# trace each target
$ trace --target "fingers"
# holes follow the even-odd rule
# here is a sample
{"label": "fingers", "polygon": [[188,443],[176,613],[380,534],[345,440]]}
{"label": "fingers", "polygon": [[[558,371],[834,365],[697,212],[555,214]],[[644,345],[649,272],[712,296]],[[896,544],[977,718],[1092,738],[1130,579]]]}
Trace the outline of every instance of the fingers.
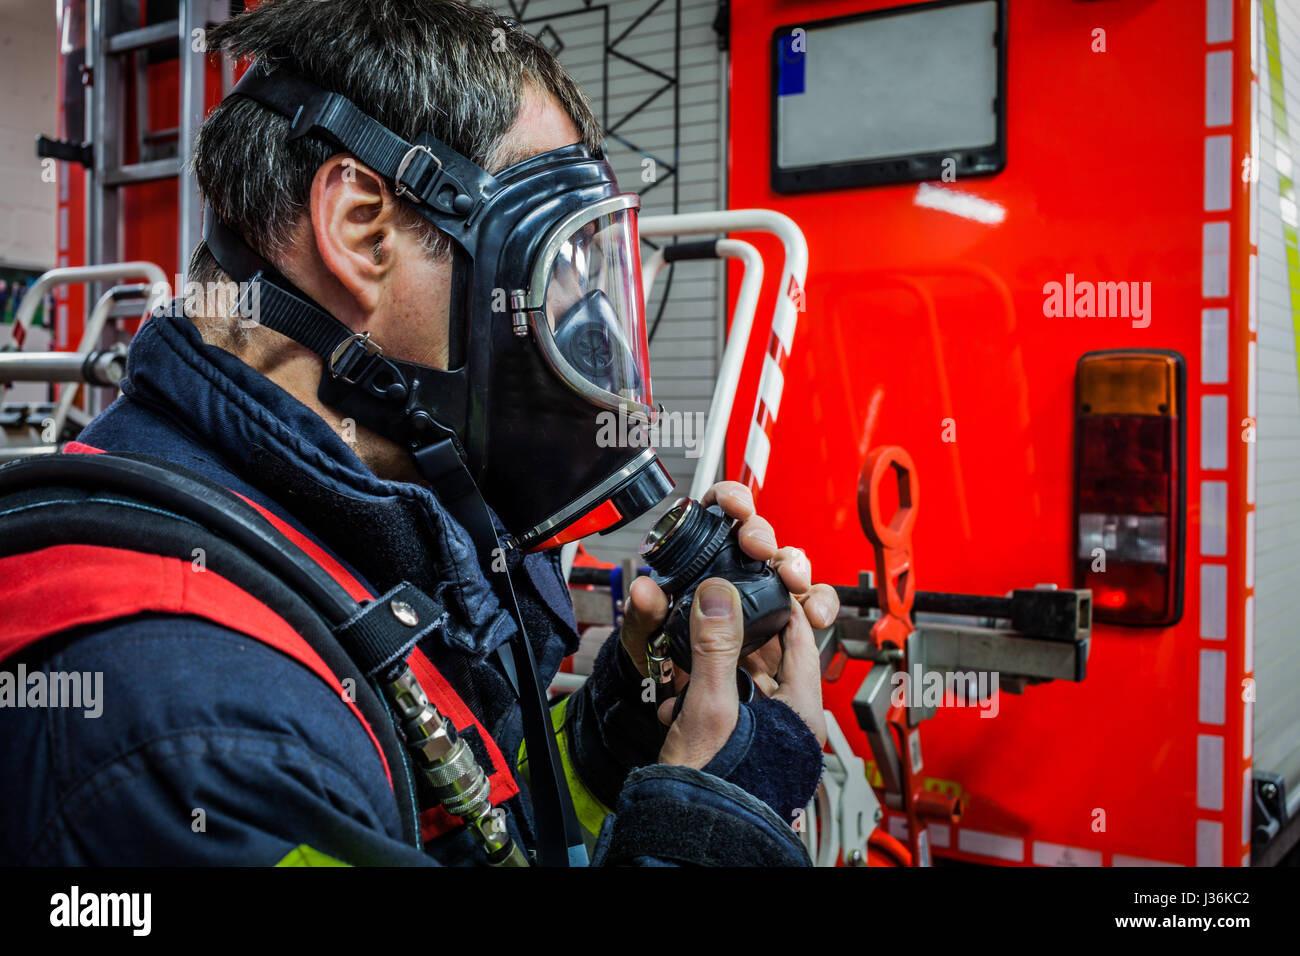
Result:
{"label": "fingers", "polygon": [[814,628],[825,628],[831,626],[838,615],[840,604],[837,592],[832,586],[825,584],[817,584],[799,598],[810,625]]}
{"label": "fingers", "polygon": [[781,666],[782,649],[780,636],[776,635],[765,644],[742,659],[741,665],[750,675],[759,691],[766,697],[770,697],[780,689],[775,677]]}
{"label": "fingers", "polygon": [[785,586],[793,595],[802,595],[810,589],[812,582],[811,563],[801,548],[785,547],[777,551],[771,561],[772,566],[778,571]]}
{"label": "fingers", "polygon": [[695,591],[690,620],[692,666],[690,673],[692,688],[703,696],[722,699],[725,705],[729,693],[731,702],[737,702],[734,671],[738,665],[743,635],[743,619],[739,596],[733,585],[721,578],[708,578]]}
{"label": "fingers", "polygon": [[833,624],[839,609],[838,595],[834,588],[825,584],[813,585],[811,579],[811,565],[801,548],[785,547],[778,550],[771,563],[778,572],[787,588],[802,605],[812,628],[825,628]]}
{"label": "fingers", "polygon": [[779,670],[782,653],[780,635],[774,635],[771,639],[745,657],[741,665],[748,667],[752,665],[774,675]]}
{"label": "fingers", "polygon": [[667,596],[649,577],[643,576],[633,580],[624,610],[624,616],[620,636],[624,647],[641,673],[647,675],[646,650],[649,637],[661,626],[667,614],[669,604]]}
{"label": "fingers", "polygon": [[792,606],[792,617],[783,635],[783,655],[779,679],[780,689],[772,696],[787,703],[802,718],[824,746],[827,736],[821,693],[821,676],[820,661],[811,627],[801,605],[796,602]]}
{"label": "fingers", "polygon": [[752,495],[747,486],[735,481],[723,481],[714,484],[702,497],[701,504],[707,506],[717,503],[726,514],[733,518],[743,521],[753,515],[755,510]]}
{"label": "fingers", "polygon": [[749,673],[757,690],[764,697],[769,698],[774,696],[779,692],[780,686],[769,670],[764,667],[750,663],[742,663],[742,667]]}
{"label": "fingers", "polygon": [[727,515],[739,522],[738,539],[743,551],[756,559],[767,561],[773,558],[777,551],[776,537],[770,523],[755,514],[752,494],[746,486],[737,482],[725,481],[714,484],[700,500],[705,507],[717,503]]}
{"label": "fingers", "polygon": [[764,561],[770,561],[779,553],[774,531],[770,523],[760,516],[753,515],[741,523],[738,528],[738,539],[742,550],[751,557]]}
{"label": "fingers", "polygon": [[657,584],[648,576],[643,575],[635,579],[630,587],[628,600],[624,609],[624,628],[645,637],[661,626],[668,612],[669,604],[667,596]]}

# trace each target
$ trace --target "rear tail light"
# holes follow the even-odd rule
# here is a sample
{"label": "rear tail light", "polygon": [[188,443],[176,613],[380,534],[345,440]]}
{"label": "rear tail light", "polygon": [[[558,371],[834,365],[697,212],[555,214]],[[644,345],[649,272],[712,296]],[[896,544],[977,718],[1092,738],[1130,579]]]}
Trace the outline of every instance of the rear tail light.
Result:
{"label": "rear tail light", "polygon": [[1184,515],[1184,381],[1181,355],[1163,351],[1113,351],[1088,353],[1079,360],[1076,379],[1075,482],[1075,586],[1093,591],[1095,619],[1109,623],[1145,626],[1167,626],[1176,623],[1182,615]]}

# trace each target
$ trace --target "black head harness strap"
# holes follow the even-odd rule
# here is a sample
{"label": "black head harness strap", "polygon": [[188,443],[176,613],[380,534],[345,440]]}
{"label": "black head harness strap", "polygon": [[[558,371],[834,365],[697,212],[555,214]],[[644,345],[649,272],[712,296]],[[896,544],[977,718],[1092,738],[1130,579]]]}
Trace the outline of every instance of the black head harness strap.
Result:
{"label": "black head harness strap", "polygon": [[500,188],[494,176],[426,132],[410,143],[360,110],[346,97],[322,88],[286,70],[270,68],[260,60],[251,66],[230,93],[247,97],[291,120],[289,141],[308,136],[335,145],[348,152],[394,184],[396,195],[409,202],[426,218],[445,231],[473,255],[474,249],[472,226],[479,210]]}
{"label": "black head harness strap", "polygon": [[[230,277],[246,284],[240,314],[255,315],[255,321],[297,341],[321,357],[327,372],[320,385],[320,399],[373,431],[412,449],[444,444],[439,459],[452,452],[464,458],[459,436],[465,433],[469,388],[464,371],[445,372],[385,357],[381,347],[366,334],[357,334],[310,300],[208,209],[203,237],[215,260]],[[473,220],[500,187],[495,178],[454,150],[425,133],[413,145],[361,111],[348,98],[322,88],[286,70],[268,70],[260,60],[252,65],[231,91],[291,119],[290,140],[309,135],[345,150],[395,184],[395,193],[472,255],[475,239]],[[463,253],[456,254],[457,268],[463,269]],[[437,420],[427,410],[437,409]]]}
{"label": "black head harness strap", "polygon": [[[457,435],[464,428],[466,401],[465,375],[457,372],[444,372],[387,357],[367,333],[358,334],[314,303],[227,226],[209,206],[205,215],[204,240],[214,259],[231,278],[244,284],[237,312],[288,337],[320,356],[326,366],[319,392],[321,400],[375,432],[408,447],[422,447],[445,440],[458,457],[461,451]],[[438,422],[428,413],[427,407],[438,408]]]}

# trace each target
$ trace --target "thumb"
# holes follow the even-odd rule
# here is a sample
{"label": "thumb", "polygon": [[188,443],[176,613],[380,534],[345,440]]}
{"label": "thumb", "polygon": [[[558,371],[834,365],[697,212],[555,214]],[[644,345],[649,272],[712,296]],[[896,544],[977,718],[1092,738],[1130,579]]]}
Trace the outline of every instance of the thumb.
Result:
{"label": "thumb", "polygon": [[730,582],[720,578],[711,578],[699,584],[692,602],[690,629],[692,663],[690,677],[695,690],[713,697],[720,697],[729,689],[733,699],[737,704],[735,671],[738,665],[743,636],[743,616],[738,592]]}
{"label": "thumb", "polygon": [[635,579],[630,587],[620,634],[621,641],[631,660],[643,677],[648,675],[646,653],[649,636],[663,624],[668,610],[668,597],[647,575]]}
{"label": "thumb", "polygon": [[[678,719],[672,723],[660,755],[660,763],[704,767],[720,751],[733,732],[738,720],[739,702],[735,673],[738,665],[743,635],[743,619],[738,592],[729,582],[719,578],[711,578],[699,584],[692,602],[690,625],[692,663],[688,688]],[[675,700],[662,704],[661,719],[669,715]]]}

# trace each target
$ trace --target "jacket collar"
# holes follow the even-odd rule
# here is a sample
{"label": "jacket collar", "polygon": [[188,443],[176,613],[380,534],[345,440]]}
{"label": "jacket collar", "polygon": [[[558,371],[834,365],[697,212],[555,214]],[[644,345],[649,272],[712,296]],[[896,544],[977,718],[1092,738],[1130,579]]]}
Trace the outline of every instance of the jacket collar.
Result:
{"label": "jacket collar", "polygon": [[[359,571],[380,592],[405,579],[441,601],[464,626],[443,629],[446,641],[479,658],[512,636],[517,628],[489,585],[483,566],[492,556],[479,556],[469,535],[425,486],[379,479],[323,419],[269,379],[224,350],[204,343],[195,326],[179,312],[179,302],[149,318],[131,344],[123,392],[132,400],[154,407],[189,432],[196,446],[219,455],[232,474],[262,492]],[[538,652],[549,635],[532,633],[540,623],[561,631],[566,645],[577,643],[572,608],[554,556],[528,555],[521,562],[527,573],[514,575],[522,604],[540,598],[551,621],[538,620],[541,606],[524,610]],[[525,577],[532,588],[519,587]]]}

